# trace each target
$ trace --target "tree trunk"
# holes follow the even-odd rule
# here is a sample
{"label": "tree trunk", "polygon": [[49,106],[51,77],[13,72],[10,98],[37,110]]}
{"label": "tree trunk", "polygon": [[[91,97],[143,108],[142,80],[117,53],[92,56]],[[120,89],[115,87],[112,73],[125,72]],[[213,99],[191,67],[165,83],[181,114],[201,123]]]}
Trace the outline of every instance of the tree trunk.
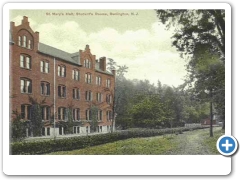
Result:
{"label": "tree trunk", "polygon": [[212,103],[213,105],[212,100],[212,89],[210,92],[210,137],[213,137],[213,112]]}

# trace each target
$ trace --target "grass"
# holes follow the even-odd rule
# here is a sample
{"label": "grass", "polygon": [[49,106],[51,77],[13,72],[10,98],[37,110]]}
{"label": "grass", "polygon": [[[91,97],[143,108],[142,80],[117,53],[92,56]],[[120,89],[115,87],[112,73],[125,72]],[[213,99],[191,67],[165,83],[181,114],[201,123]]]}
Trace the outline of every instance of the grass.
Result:
{"label": "grass", "polygon": [[224,135],[224,130],[220,129],[216,129],[218,130],[214,131],[213,135],[214,135],[213,137],[209,137],[209,132],[204,133],[203,135],[204,139],[203,144],[208,147],[208,148],[212,155],[213,154],[220,154],[217,149],[216,147],[216,143],[219,137],[223,135]]}
{"label": "grass", "polygon": [[209,137],[209,129],[204,129],[185,132],[182,134],[177,135],[173,134],[172,135],[168,134],[169,135],[151,137],[143,138],[133,138],[125,140],[115,141],[117,142],[108,143],[96,146],[88,147],[81,149],[69,151],[65,151],[53,152],[48,155],[167,155],[165,154],[172,155],[185,155],[183,154],[190,155],[219,154],[216,147],[216,143],[219,137],[224,134],[220,127],[213,128],[214,137]]}
{"label": "grass", "polygon": [[70,151],[62,151],[50,153],[49,155],[156,155],[163,154],[166,152],[176,148],[176,143],[171,142],[173,141],[171,136],[162,137],[164,136],[154,136],[156,137],[140,138],[134,138],[125,140],[117,141],[112,143],[108,143],[103,145],[93,146],[95,147],[89,147],[82,149]]}

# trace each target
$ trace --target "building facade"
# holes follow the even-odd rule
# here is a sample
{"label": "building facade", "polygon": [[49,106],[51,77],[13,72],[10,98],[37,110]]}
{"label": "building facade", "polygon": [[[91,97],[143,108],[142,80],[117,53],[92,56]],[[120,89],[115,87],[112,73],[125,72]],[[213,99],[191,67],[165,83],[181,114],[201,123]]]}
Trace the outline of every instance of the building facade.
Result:
{"label": "building facade", "polygon": [[[112,126],[112,117],[114,93],[115,81],[115,71],[109,72],[106,69],[106,57],[102,57],[97,60],[95,55],[92,54],[89,45],[86,45],[85,50],[80,50],[75,53],[69,53],[39,42],[39,32],[33,32],[28,21],[28,17],[24,16],[22,22],[19,26],[15,26],[15,22],[10,22],[10,37],[9,41],[10,65],[10,112],[17,111],[21,116],[22,120],[30,122],[34,117],[32,112],[35,106],[32,100],[40,104],[42,121],[42,136],[60,136],[70,132],[74,134],[84,134],[89,133],[92,125],[93,115],[97,123],[94,127],[94,131],[101,132],[107,132],[111,130]],[[26,135],[31,137],[33,133],[30,125],[26,130]],[[13,120],[14,115],[9,119]],[[71,128],[69,123],[71,120]]]}

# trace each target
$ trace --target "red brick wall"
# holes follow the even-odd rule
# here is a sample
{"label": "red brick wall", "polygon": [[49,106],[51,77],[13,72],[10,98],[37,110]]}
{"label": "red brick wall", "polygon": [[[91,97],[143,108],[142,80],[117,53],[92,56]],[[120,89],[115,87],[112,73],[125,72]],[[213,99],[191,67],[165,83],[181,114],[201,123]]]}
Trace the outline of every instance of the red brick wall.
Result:
{"label": "red brick wall", "polygon": [[[18,110],[18,112],[21,112],[21,104],[30,104],[28,98],[29,95],[37,99],[40,101],[46,98],[46,105],[51,106],[54,102],[54,57],[49,56],[38,52],[39,33],[37,32],[34,33],[27,22],[27,18],[24,18],[23,25],[16,26],[12,22],[10,28],[12,35],[13,40],[16,44],[10,44],[10,95],[11,101],[10,110]],[[67,107],[71,105],[75,108],[80,108],[80,112],[81,119],[85,119],[85,111],[89,108],[91,103],[97,105],[102,110],[103,114],[103,121],[98,125],[111,125],[111,122],[107,122],[106,111],[112,109],[112,106],[106,103],[106,94],[109,93],[113,95],[114,88],[115,84],[115,78],[113,75],[109,75],[102,73],[96,72],[95,67],[96,59],[95,55],[92,55],[88,45],[87,45],[84,51],[80,50],[80,61],[83,66],[84,62],[84,59],[89,58],[87,59],[91,60],[92,68],[90,69],[72,64],[58,58],[55,59],[55,77],[56,83],[55,87],[56,107],[56,113],[59,107]],[[20,77],[25,77],[32,80],[32,94],[25,94],[21,93],[20,88]],[[33,42],[33,49],[29,49],[18,46],[18,34],[22,35],[26,35],[32,37]],[[25,69],[20,67],[20,55],[21,53],[31,56],[31,69]],[[45,96],[41,95],[40,89],[40,85],[41,81],[45,81],[50,83],[50,96]],[[49,63],[49,73],[42,73],[40,70],[40,60],[47,60]],[[59,83],[66,86],[66,98],[58,98],[58,87]],[[64,65],[66,68],[66,77],[58,77],[58,65]],[[88,103],[85,99],[85,91],[90,90],[93,92],[93,101]],[[80,80],[78,81],[72,79],[72,70],[77,68],[80,72]],[[80,89],[80,100],[73,99],[72,90],[76,87]],[[90,84],[85,83],[85,73],[92,73],[92,83]],[[103,93],[102,103],[100,104],[96,102],[96,93],[98,92]],[[100,86],[96,85],[96,76],[101,76],[102,80],[102,85]],[[111,79],[111,87],[106,90],[106,79]],[[51,115],[54,111],[52,105],[51,110]]]}

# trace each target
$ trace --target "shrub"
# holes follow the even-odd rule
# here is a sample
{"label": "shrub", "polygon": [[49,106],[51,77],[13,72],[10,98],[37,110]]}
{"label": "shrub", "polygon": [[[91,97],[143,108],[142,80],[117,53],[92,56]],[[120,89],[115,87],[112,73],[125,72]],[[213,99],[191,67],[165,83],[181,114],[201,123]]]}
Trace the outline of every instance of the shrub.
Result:
{"label": "shrub", "polygon": [[[112,133],[88,136],[82,136],[53,140],[38,141],[28,142],[17,142],[11,143],[11,154],[15,155],[18,154],[23,154],[27,155],[34,154],[42,154],[59,151],[66,151],[88,147],[107,143],[130,138],[145,137],[157,136],[166,134],[170,134],[174,131],[175,132],[179,132],[188,131],[189,129],[190,128],[182,127],[178,127],[180,128],[169,129],[171,128],[163,129],[135,129]],[[202,127],[195,127],[191,129],[202,129]]]}

